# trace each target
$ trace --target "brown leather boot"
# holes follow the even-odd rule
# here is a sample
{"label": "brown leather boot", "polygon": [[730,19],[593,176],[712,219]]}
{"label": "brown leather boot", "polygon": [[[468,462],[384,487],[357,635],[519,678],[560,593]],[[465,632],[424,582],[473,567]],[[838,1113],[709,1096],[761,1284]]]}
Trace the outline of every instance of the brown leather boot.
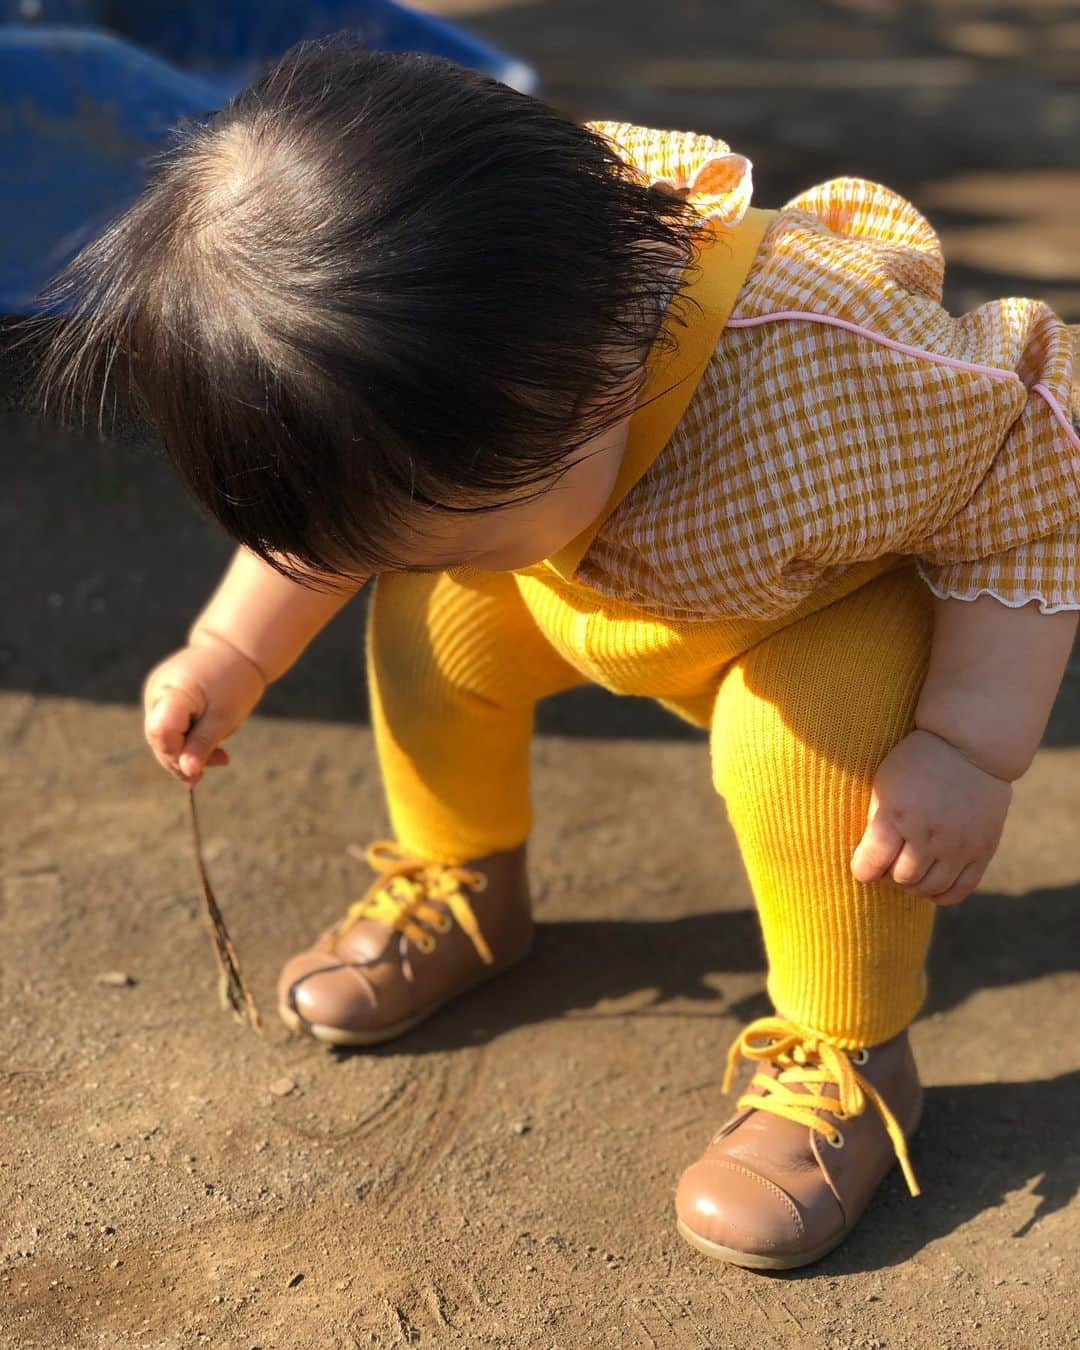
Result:
{"label": "brown leather boot", "polygon": [[389,1040],[417,1025],[450,999],[521,960],[531,948],[533,925],[525,868],[525,845],[459,866],[447,866],[407,856],[391,841],[378,841],[362,855],[381,874],[341,922],[326,930],[311,949],[292,958],[283,968],[278,981],[278,1010],[290,1028],[336,1045],[367,1045]]}
{"label": "brown leather boot", "polygon": [[824,1256],[849,1234],[894,1161],[900,1161],[912,1195],[920,1193],[908,1160],[905,1140],[918,1126],[924,1098],[906,1031],[874,1047],[844,1052],[779,1017],[765,1017],[747,1026],[731,1047],[723,1090],[727,1091],[740,1054],[765,1063],[737,1102],[738,1111],[713,1137],[703,1156],[682,1174],[675,1200],[679,1232],[706,1255],[750,1268],[780,1270],[806,1265]]}

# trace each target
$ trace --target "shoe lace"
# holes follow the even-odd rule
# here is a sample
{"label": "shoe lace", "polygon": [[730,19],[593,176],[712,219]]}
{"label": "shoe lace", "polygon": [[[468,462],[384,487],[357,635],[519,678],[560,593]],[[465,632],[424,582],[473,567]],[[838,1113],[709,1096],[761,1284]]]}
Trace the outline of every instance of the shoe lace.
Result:
{"label": "shoe lace", "polygon": [[354,845],[349,847],[349,853],[364,860],[379,874],[362,897],[350,906],[344,918],[334,931],[335,942],[363,918],[377,920],[402,933],[426,953],[434,948],[437,940],[429,928],[441,933],[450,932],[450,914],[470,939],[482,960],[491,965],[494,960],[463,887],[478,893],[487,887],[487,876],[461,866],[435,863],[409,855],[394,841],[379,839],[364,849]]}
{"label": "shoe lace", "polygon": [[[780,1071],[775,1078],[756,1071],[750,1086],[761,1088],[764,1096],[746,1092],[737,1100],[737,1107],[764,1110],[814,1130],[836,1147],[843,1141],[839,1131],[817,1113],[823,1111],[839,1119],[861,1115],[868,1101],[875,1107],[888,1134],[912,1197],[921,1193],[910,1162],[903,1132],[881,1095],[856,1069],[846,1052],[782,1017],[761,1017],[744,1028],[730,1047],[722,1090],[729,1092],[741,1056],[777,1065]],[[809,1089],[829,1083],[838,1086],[839,1099],[824,1096]],[[797,1084],[809,1090],[798,1091],[788,1085]]]}

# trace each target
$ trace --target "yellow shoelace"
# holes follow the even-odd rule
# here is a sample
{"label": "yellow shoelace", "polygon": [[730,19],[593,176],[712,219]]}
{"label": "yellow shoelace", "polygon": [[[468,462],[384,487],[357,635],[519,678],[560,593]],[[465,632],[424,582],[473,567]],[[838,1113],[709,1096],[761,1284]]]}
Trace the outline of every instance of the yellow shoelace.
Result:
{"label": "yellow shoelace", "polygon": [[[903,1131],[879,1093],[856,1070],[847,1053],[781,1017],[761,1017],[745,1027],[730,1047],[723,1085],[724,1093],[729,1091],[741,1056],[778,1065],[780,1073],[774,1078],[757,1071],[750,1086],[760,1087],[766,1095],[742,1094],[736,1108],[753,1107],[812,1128],[835,1147],[841,1146],[842,1134],[816,1111],[826,1111],[838,1120],[862,1114],[868,1099],[875,1107],[888,1134],[912,1196],[921,1194],[909,1159]],[[810,1091],[797,1091],[787,1085],[793,1083],[806,1086],[834,1084],[839,1088],[839,1100]]]}
{"label": "yellow shoelace", "polygon": [[363,859],[379,874],[363,897],[352,905],[334,933],[334,939],[340,938],[360,919],[377,920],[402,933],[422,951],[431,952],[437,940],[425,925],[442,934],[451,930],[451,915],[470,939],[483,961],[491,965],[494,959],[463,889],[479,892],[486,888],[487,876],[462,867],[434,863],[407,855],[394,841],[381,840],[373,843],[364,850],[352,845],[348,852]]}

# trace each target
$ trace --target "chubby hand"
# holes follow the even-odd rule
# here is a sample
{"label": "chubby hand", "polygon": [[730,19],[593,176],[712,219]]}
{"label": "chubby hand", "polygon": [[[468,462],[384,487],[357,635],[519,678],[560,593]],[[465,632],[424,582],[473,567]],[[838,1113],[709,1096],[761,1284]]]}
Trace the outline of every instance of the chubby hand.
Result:
{"label": "chubby hand", "polygon": [[1012,784],[983,770],[941,737],[918,728],[895,745],[879,766],[873,781],[866,829],[851,858],[851,871],[856,880],[869,883],[887,875],[904,890],[943,906],[958,903],[975,889],[998,846],[1012,796]]}
{"label": "chubby hand", "polygon": [[205,635],[161,662],[150,673],[144,685],[144,728],[147,742],[161,766],[180,781],[190,785],[199,781],[204,768],[229,764],[229,756],[219,743],[237,729],[255,706],[265,690],[265,679],[251,660],[223,641]]}

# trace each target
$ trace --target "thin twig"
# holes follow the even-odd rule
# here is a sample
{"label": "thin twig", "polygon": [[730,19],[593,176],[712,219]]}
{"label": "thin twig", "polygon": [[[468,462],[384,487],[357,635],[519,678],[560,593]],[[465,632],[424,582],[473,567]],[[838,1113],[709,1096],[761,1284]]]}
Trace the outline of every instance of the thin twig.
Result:
{"label": "thin twig", "polygon": [[204,898],[206,915],[220,972],[220,994],[222,1006],[231,1011],[238,1020],[247,1020],[255,1031],[261,1033],[262,1023],[255,1001],[244,979],[235,949],[215,898],[204,861],[193,787],[189,788],[190,823],[195,862]]}

